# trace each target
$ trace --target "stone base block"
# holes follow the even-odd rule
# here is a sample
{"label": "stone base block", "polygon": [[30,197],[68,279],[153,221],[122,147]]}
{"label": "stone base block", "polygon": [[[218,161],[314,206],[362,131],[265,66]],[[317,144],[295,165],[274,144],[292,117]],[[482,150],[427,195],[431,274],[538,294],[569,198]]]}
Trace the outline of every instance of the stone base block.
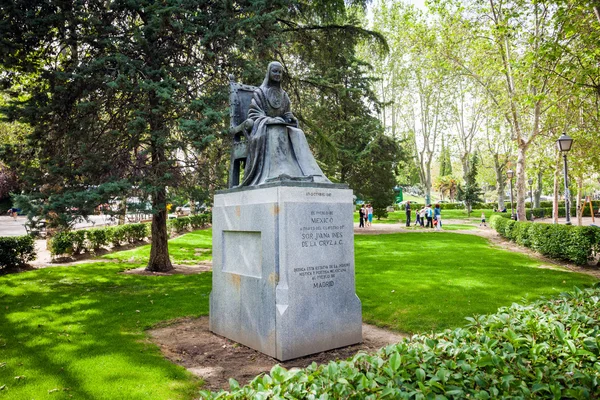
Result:
{"label": "stone base block", "polygon": [[225,191],[216,194],[213,210],[213,285],[210,300],[210,330],[282,361],[361,342],[362,338],[361,303],[355,293],[353,232],[353,203],[351,190],[330,185],[280,184]]}

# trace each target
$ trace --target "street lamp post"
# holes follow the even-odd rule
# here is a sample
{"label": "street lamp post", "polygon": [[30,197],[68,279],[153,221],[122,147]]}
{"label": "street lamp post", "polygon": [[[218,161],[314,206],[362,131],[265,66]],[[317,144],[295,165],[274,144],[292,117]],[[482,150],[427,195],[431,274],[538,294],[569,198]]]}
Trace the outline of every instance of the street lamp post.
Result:
{"label": "street lamp post", "polygon": [[565,207],[566,225],[571,225],[570,214],[570,198],[568,184],[567,154],[570,150],[573,142],[573,139],[564,133],[563,133],[557,141],[557,145],[558,149],[562,152],[564,163],[564,185]]}
{"label": "street lamp post", "polygon": [[514,175],[514,173],[512,170],[508,170],[507,172],[507,176],[509,179],[510,184],[511,210],[511,219],[516,220],[514,212],[513,203],[513,196],[512,179]]}
{"label": "street lamp post", "polygon": [[528,181],[530,188],[530,201],[531,217],[531,221],[535,220],[534,219],[533,202],[533,190],[532,192],[533,179],[529,177]]}

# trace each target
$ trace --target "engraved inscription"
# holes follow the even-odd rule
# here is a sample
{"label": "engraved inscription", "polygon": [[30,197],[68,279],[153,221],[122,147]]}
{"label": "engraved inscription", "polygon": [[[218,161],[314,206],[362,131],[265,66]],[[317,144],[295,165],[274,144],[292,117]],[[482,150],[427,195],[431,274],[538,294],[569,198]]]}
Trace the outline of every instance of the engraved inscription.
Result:
{"label": "engraved inscription", "polygon": [[308,281],[312,281],[312,289],[332,287],[335,283],[334,279],[342,274],[348,273],[348,268],[350,267],[350,263],[341,263],[339,264],[335,264],[312,266],[294,268],[293,271],[294,275],[301,277]]}
{"label": "engraved inscription", "polygon": [[315,247],[338,246],[344,243],[344,237],[342,231],[346,225],[336,225],[336,218],[333,211],[328,210],[320,211],[311,211],[306,225],[300,228],[301,233],[301,247],[306,248]]}

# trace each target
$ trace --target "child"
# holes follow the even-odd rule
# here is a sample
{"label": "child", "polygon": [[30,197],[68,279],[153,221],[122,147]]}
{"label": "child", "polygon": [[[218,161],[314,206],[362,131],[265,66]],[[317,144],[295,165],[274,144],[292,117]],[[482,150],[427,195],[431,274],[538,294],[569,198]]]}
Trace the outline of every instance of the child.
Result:
{"label": "child", "polygon": [[487,227],[486,222],[486,217],[484,212],[482,212],[481,219],[480,227],[481,225],[482,227],[482,224]]}
{"label": "child", "polygon": [[420,225],[421,225],[420,216],[420,211],[418,208],[414,211],[416,211],[416,219],[415,226]]}
{"label": "child", "polygon": [[361,207],[359,210],[359,228],[363,228],[365,227],[364,223],[365,217],[365,211],[366,211],[364,207]]}

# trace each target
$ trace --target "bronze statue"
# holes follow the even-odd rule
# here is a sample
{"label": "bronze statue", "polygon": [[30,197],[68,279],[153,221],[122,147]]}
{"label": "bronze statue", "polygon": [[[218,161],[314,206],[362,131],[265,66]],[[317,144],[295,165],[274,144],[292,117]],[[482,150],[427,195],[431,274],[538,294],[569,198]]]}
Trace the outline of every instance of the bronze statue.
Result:
{"label": "bronze statue", "polygon": [[248,110],[247,120],[244,125],[252,128],[248,136],[246,165],[243,180],[240,186],[253,186],[271,182],[288,180],[327,183],[331,183],[324,175],[314,158],[309,148],[304,132],[298,128],[297,120],[290,110],[290,100],[287,94],[280,86],[283,72],[282,64],[276,62],[270,62],[263,84],[254,91]]}

